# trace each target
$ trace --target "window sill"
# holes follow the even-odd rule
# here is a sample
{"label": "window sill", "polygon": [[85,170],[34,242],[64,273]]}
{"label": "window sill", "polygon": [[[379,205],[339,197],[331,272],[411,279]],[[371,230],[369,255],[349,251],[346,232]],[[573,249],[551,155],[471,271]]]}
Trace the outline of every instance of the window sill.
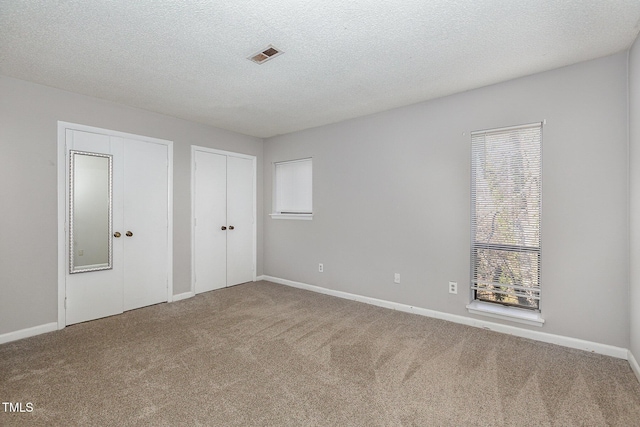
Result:
{"label": "window sill", "polygon": [[313,214],[269,214],[272,219],[298,220],[312,220],[313,218]]}
{"label": "window sill", "polygon": [[497,304],[488,303],[479,301],[474,301],[466,306],[469,312],[473,314],[485,316],[540,327],[544,324],[544,320],[541,315],[541,313],[517,308],[504,306]]}

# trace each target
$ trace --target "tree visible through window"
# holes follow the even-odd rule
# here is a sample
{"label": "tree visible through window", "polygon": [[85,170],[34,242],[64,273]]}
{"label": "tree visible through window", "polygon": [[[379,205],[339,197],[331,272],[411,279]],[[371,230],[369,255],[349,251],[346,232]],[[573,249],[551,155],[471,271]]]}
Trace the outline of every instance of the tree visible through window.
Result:
{"label": "tree visible through window", "polygon": [[541,253],[540,246],[541,202],[541,157],[542,123],[472,133],[472,238],[471,251],[472,273],[471,281],[475,299],[485,301],[531,309],[539,309]]}

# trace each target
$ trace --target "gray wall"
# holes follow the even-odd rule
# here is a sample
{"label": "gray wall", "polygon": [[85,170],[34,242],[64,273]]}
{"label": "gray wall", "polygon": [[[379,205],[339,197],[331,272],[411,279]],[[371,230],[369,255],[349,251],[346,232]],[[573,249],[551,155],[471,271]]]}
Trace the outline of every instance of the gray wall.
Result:
{"label": "gray wall", "polygon": [[631,269],[630,286],[630,349],[636,360],[640,362],[640,85],[640,40],[639,38],[631,48],[629,58],[629,114],[630,148],[630,248]]}
{"label": "gray wall", "polygon": [[[57,321],[57,121],[65,121],[174,141],[174,295],[190,291],[191,274],[190,211],[190,144],[238,152],[258,156],[258,177],[262,176],[263,141],[258,139],[101,100],[0,76],[0,330],[0,334]],[[262,270],[262,222],[260,217],[258,224],[258,275]],[[258,179],[258,212],[262,212],[262,180]]]}
{"label": "gray wall", "polygon": [[[267,139],[265,143],[264,274],[272,276],[469,317],[467,310],[470,262],[470,131],[547,120],[543,131],[542,310],[547,323],[542,328],[522,327],[626,348],[629,344],[628,263],[627,54],[620,54],[354,120]],[[271,207],[271,162],[313,156],[314,178],[314,221],[273,220],[268,217]],[[448,294],[447,281],[459,282],[459,294]],[[393,273],[401,273],[401,285],[393,284]],[[319,262],[324,263],[325,273],[318,273]]]}
{"label": "gray wall", "polygon": [[[269,139],[263,145],[261,140],[117,104],[0,76],[0,225],[0,334],[57,321],[57,120],[174,140],[174,294],[190,290],[190,144],[258,155],[259,176],[265,177],[258,180],[258,212],[263,212],[258,223],[258,273],[469,317],[464,305],[469,301],[469,131],[547,119],[544,131],[543,293],[542,310],[547,322],[541,331],[630,348],[637,359],[640,354],[640,263],[631,265],[631,301],[629,305],[627,115],[627,57],[621,54],[371,116]],[[314,160],[314,221],[271,220],[271,162],[313,156]],[[631,213],[640,210],[640,45],[636,42],[630,55]],[[640,226],[632,220],[631,259],[640,251]],[[459,281],[459,295],[447,294],[449,280]],[[401,273],[402,284],[393,285],[394,272]],[[325,264],[325,273],[316,272],[319,261]]]}

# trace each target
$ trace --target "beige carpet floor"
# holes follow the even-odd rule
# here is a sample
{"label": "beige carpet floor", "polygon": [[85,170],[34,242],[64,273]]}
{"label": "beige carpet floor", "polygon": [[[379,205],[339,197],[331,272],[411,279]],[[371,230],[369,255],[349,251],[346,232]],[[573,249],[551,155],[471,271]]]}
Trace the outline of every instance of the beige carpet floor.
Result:
{"label": "beige carpet floor", "polygon": [[125,426],[129,425],[172,426],[509,426],[640,426],[640,385],[626,361],[414,315],[399,312],[265,282],[257,282],[202,294],[188,300],[145,308],[0,346],[0,401],[32,403],[33,412],[6,413],[0,405],[0,426]]}

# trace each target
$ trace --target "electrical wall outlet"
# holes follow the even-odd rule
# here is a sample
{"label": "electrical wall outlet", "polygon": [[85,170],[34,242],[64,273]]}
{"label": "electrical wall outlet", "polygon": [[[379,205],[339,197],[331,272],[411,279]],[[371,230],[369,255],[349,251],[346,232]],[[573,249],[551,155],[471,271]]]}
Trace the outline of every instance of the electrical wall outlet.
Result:
{"label": "electrical wall outlet", "polygon": [[321,273],[324,271],[324,268],[322,263],[319,263],[318,271]]}
{"label": "electrical wall outlet", "polygon": [[400,282],[400,275],[399,273],[395,273],[394,276],[394,283],[399,284]]}
{"label": "electrical wall outlet", "polygon": [[449,282],[449,293],[456,294],[457,294],[457,282]]}

